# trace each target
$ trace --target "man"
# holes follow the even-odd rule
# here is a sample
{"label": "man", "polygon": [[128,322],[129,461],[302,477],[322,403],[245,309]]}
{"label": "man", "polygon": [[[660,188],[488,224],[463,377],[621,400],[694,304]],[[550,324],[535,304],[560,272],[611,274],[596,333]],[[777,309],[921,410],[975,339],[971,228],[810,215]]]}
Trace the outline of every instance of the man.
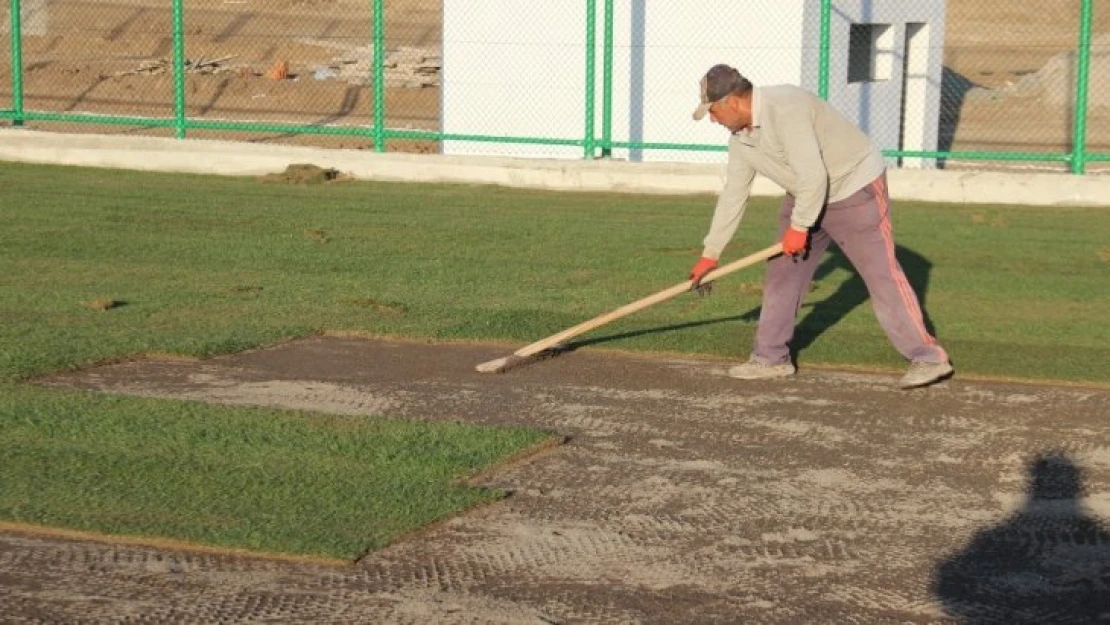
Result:
{"label": "man", "polygon": [[922,387],[952,375],[953,370],[946,352],[926,329],[918,300],[895,256],[884,161],[875,143],[825,101],[802,89],[786,85],[756,88],[734,68],[724,64],[712,66],[701,81],[701,98],[693,119],[709,118],[731,131],[726,182],[718,200],[701,258],[689,274],[695,285],[718,264],[718,258],[734,234],[744,213],[755,174],[760,174],[780,185],[787,193],[779,214],[779,230],[784,254],[768,262],[760,320],[749,362],[730,368],[729,375],[742,379],[773,378],[795,374],[788,346],[793,336],[796,317],[822,256],[830,243],[835,242],[859,273],[868,288],[877,318],[894,347],[912,364],[900,383],[901,388]]}

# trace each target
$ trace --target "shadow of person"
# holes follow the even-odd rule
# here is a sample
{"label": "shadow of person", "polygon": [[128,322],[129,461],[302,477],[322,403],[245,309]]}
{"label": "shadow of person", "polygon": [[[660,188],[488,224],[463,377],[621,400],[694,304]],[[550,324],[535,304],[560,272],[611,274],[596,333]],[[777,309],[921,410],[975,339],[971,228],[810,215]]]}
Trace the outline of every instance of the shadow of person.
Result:
{"label": "shadow of person", "polygon": [[1079,499],[1084,495],[1080,470],[1067,456],[1060,454],[1038,455],[1029,465],[1029,492],[1023,508],[1000,525],[978,532],[966,547],[936,567],[932,590],[951,616],[970,625],[1030,623],[1050,624],[1110,622],[1110,534],[1085,512]]}
{"label": "shadow of person", "polygon": [[[838,286],[837,290],[827,297],[812,304],[809,311],[795,329],[794,337],[790,344],[792,358],[797,361],[798,353],[808,347],[823,333],[835,325],[856,308],[868,300],[869,296],[865,283],[842,252],[834,246],[830,247],[825,259],[818,268],[814,277],[814,285],[838,269],[844,269],[850,272],[850,277]],[[936,329],[928,313],[926,297],[932,264],[928,259],[915,251],[902,245],[896,245],[896,256],[916,294],[923,312],[925,325],[930,334],[936,336]]]}
{"label": "shadow of person", "polygon": [[744,320],[745,315],[733,315],[735,316],[720,317],[693,322],[633,330],[588,338],[569,341],[561,346],[560,352],[569,352],[583,347],[642,336],[662,333],[679,331]]}
{"label": "shadow of person", "polygon": [[[813,343],[817,337],[832,327],[858,306],[867,301],[870,296],[862,279],[836,245],[830,247],[824,260],[815,272],[814,283],[828,276],[838,269],[845,269],[852,274],[829,296],[808,306],[810,310],[796,327],[794,337],[790,344],[792,358],[796,363],[798,353]],[[736,321],[750,322],[759,320],[761,307],[757,307],[739,315],[611,334],[572,341],[563,346],[562,351],[572,351],[578,348],[646,335],[678,331]],[[935,336],[936,329],[926,309],[926,296],[932,264],[927,258],[907,247],[896,244],[896,255],[920,303],[928,331]]]}
{"label": "shadow of person", "polygon": [[[977,85],[963,75],[947,66],[943,66],[942,70],[940,104],[938,123],[938,136],[937,151],[944,153],[953,151],[963,106],[968,93]],[[942,158],[937,160],[937,167],[944,169],[948,159]]]}

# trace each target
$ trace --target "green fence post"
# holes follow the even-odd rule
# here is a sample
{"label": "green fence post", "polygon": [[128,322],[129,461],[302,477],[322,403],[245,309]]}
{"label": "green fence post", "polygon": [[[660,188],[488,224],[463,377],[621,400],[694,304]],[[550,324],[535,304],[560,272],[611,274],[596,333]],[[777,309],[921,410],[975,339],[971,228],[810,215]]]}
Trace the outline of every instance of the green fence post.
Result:
{"label": "green fence post", "polygon": [[830,62],[831,31],[831,8],[832,0],[821,0],[821,20],[820,25],[818,95],[823,99],[828,99]]}
{"label": "green fence post", "polygon": [[597,0],[587,0],[586,5],[587,14],[586,19],[586,27],[585,118],[584,159],[593,159],[595,155],[595,133],[596,71],[595,67],[596,59],[596,20]]}
{"label": "green fence post", "polygon": [[1092,24],[1092,10],[1093,0],[1081,0],[1081,14],[1079,39],[1077,51],[1077,67],[1073,138],[1073,151],[1071,157],[1071,167],[1072,173],[1080,175],[1085,173],[1087,158],[1087,124],[1089,89],[1090,51]]}
{"label": "green fence post", "polygon": [[374,150],[382,154],[386,151],[385,136],[385,65],[384,0],[373,0],[373,70],[374,74],[373,121]]}
{"label": "green fence post", "polygon": [[173,0],[173,60],[174,72],[175,134],[176,138],[181,139],[185,137],[186,131],[185,89],[185,70],[183,0]]}
{"label": "green fence post", "polygon": [[20,0],[10,0],[10,23],[11,50],[13,109],[13,126],[22,126],[24,121],[23,116],[24,111],[23,92],[22,44],[21,21],[21,7]]}
{"label": "green fence post", "polygon": [[602,131],[602,157],[611,157],[612,147],[613,79],[614,0],[605,0],[605,7],[603,73],[603,108]]}

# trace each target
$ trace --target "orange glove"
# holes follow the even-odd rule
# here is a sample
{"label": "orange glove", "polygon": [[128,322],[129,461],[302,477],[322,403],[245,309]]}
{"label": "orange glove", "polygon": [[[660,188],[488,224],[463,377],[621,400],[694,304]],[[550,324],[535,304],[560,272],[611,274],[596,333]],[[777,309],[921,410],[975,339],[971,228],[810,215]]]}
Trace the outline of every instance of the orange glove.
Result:
{"label": "orange glove", "polygon": [[705,257],[701,257],[700,259],[692,269],[688,277],[694,282],[691,288],[697,288],[701,285],[701,280],[711,271],[718,267],[718,260]]}
{"label": "orange glove", "polygon": [[790,256],[795,256],[804,253],[806,249],[808,241],[808,230],[797,230],[793,225],[786,229],[782,241],[783,254]]}

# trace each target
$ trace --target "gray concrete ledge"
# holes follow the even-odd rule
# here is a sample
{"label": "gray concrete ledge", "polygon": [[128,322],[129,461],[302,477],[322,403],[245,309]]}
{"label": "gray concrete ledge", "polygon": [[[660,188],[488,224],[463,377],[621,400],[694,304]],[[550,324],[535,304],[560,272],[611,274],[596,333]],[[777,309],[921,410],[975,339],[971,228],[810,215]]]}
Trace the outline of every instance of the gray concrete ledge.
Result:
{"label": "gray concrete ledge", "polygon": [[[258,175],[283,171],[291,163],[309,163],[335,169],[361,180],[485,184],[552,190],[621,192],[653,194],[717,194],[723,185],[724,169],[722,165],[631,163],[620,161],[575,161],[406,154],[193,139],[67,134],[15,129],[0,129],[0,160],[168,172],[231,175]],[[1110,176],[1079,176],[1051,173],[1018,173],[921,170],[892,170],[888,176],[893,199],[975,204],[987,203],[1050,206],[1110,206]],[[783,191],[769,181],[757,178],[754,195],[779,196]]]}

